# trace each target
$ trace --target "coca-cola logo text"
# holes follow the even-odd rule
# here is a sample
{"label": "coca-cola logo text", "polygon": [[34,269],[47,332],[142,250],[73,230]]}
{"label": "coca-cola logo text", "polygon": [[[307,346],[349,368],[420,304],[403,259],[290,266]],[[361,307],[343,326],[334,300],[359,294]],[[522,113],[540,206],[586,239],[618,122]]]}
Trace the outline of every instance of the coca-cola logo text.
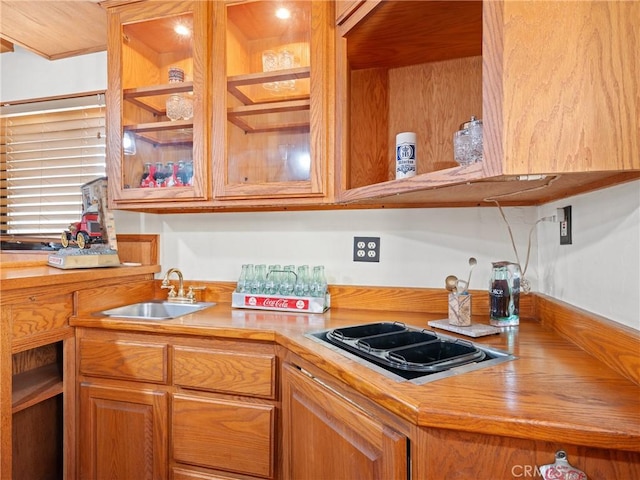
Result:
{"label": "coca-cola logo text", "polygon": [[307,300],[299,299],[291,299],[275,297],[262,297],[250,296],[245,299],[245,304],[254,307],[261,307],[275,309],[289,309],[293,310],[295,309],[299,310],[308,309],[309,305]]}
{"label": "coca-cola logo text", "polygon": [[286,299],[270,298],[265,298],[263,302],[263,305],[267,307],[278,308],[289,308],[288,300]]}

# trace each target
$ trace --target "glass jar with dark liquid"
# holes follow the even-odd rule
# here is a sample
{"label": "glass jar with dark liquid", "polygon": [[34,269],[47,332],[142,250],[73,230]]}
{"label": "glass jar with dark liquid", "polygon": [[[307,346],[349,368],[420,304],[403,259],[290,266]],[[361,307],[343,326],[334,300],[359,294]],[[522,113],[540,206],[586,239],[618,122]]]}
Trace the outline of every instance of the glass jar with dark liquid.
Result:
{"label": "glass jar with dark liquid", "polygon": [[521,273],[519,265],[510,262],[502,261],[492,263],[492,272],[489,289],[490,301],[490,324],[496,326],[510,326],[519,324],[519,308],[520,286]]}

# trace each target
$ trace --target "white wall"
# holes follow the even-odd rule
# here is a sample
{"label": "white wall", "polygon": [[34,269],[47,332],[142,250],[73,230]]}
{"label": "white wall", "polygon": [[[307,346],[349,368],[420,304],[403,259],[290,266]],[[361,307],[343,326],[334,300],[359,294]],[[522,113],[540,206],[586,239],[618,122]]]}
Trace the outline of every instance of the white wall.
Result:
{"label": "white wall", "polygon": [[0,54],[0,100],[4,103],[17,100],[32,99],[69,94],[107,90],[107,67],[106,52],[102,52],[52,61],[47,60],[15,45],[15,52]]}
{"label": "white wall", "polygon": [[[161,262],[164,270],[177,265],[190,280],[236,280],[241,263],[325,264],[330,283],[361,285],[444,287],[444,278],[451,273],[466,278],[469,255],[479,259],[470,285],[475,289],[486,289],[492,261],[515,259],[506,227],[495,207],[482,208],[373,210],[163,215],[116,212],[116,225],[120,233],[161,233]],[[558,225],[544,222],[537,225],[527,276],[535,290],[640,330],[640,182],[634,182],[537,207],[506,208],[505,212],[512,226],[521,262],[525,262],[528,234],[536,219],[552,214],[556,206],[573,205],[573,245],[559,246]],[[1,82],[0,102],[106,88],[106,57],[103,53],[50,62],[21,50],[0,55]],[[356,236],[381,236],[381,263],[353,263],[352,244]]]}
{"label": "white wall", "polygon": [[[450,273],[466,279],[469,259],[471,255],[479,260],[471,281],[471,288],[483,289],[487,287],[492,261],[515,259],[508,237],[506,227],[495,208],[458,208],[449,209],[345,210],[331,211],[146,215],[134,213],[116,212],[117,230],[128,233],[155,232],[161,233],[162,266],[166,268],[179,266],[187,278],[206,280],[236,280],[242,263],[263,263],[325,265],[329,283],[359,285],[444,287],[444,280]],[[535,208],[511,208],[507,210],[524,261],[529,226],[535,222]],[[380,263],[353,262],[353,236],[377,236],[381,238]],[[536,285],[536,249],[535,245],[528,275]]]}
{"label": "white wall", "polygon": [[544,210],[551,213],[555,207],[572,206],[573,234],[573,245],[559,245],[557,229],[540,229],[538,256],[540,291],[571,304],[640,329],[640,181],[636,181],[545,205]]}

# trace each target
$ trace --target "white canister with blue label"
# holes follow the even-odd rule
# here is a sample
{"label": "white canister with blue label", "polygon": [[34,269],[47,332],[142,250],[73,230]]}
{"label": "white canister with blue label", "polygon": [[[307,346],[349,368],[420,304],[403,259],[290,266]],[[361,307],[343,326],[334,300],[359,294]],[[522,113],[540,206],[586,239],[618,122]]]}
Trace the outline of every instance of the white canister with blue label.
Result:
{"label": "white canister with blue label", "polygon": [[408,178],[416,175],[416,132],[403,132],[396,135],[396,179]]}

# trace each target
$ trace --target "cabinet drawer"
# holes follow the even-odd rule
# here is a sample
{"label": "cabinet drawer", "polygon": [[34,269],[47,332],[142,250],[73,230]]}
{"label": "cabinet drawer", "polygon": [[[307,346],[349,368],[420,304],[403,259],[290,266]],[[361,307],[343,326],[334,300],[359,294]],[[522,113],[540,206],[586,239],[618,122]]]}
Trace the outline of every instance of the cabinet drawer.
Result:
{"label": "cabinet drawer", "polygon": [[82,338],[78,345],[80,363],[79,370],[81,374],[86,375],[167,384],[167,359],[168,345],[160,343],[157,344],[118,340],[93,340]]}
{"label": "cabinet drawer", "polygon": [[260,397],[270,399],[275,399],[275,368],[276,362],[274,354],[247,353],[217,351],[208,349],[182,346],[175,346],[173,358],[173,380],[175,385],[191,388]]}
{"label": "cabinet drawer", "polygon": [[228,471],[268,478],[272,478],[274,469],[275,413],[275,406],[252,404],[224,400],[175,395],[173,402],[172,430],[173,434],[173,457],[175,461]]}
{"label": "cabinet drawer", "polygon": [[14,341],[20,339],[30,336],[67,327],[69,318],[73,312],[73,305],[71,293],[64,295],[38,296],[29,297],[27,301],[23,303],[11,306],[12,327],[12,337]]}

